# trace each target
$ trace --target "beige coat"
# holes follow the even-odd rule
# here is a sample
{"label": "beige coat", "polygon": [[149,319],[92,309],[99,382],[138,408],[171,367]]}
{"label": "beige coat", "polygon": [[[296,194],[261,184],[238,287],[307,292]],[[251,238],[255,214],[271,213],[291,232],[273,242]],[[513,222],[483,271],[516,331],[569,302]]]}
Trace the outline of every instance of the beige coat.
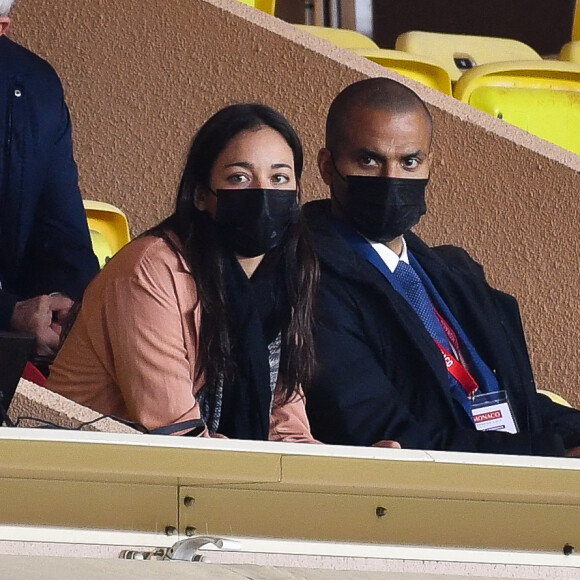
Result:
{"label": "beige coat", "polygon": [[[186,263],[160,238],[148,236],[135,240],[121,250],[87,288],[78,318],[51,369],[47,388],[99,412],[139,422],[150,429],[200,417],[200,409],[195,396],[203,385],[203,377],[196,380],[196,371],[201,308],[197,299],[196,286]],[[295,396],[291,403],[273,407],[270,424],[270,440],[313,442],[302,396]]]}

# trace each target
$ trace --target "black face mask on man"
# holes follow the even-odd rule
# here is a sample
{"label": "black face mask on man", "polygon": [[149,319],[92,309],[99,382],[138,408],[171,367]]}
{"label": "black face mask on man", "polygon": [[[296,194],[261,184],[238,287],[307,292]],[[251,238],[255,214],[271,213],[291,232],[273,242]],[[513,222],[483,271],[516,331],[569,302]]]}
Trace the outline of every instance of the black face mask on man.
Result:
{"label": "black face mask on man", "polygon": [[229,246],[236,254],[246,257],[253,257],[261,255],[276,247],[280,244],[287,229],[298,220],[297,190],[261,189],[224,189],[216,190],[217,201],[216,222]]}
{"label": "black face mask on man", "polygon": [[397,178],[378,176],[360,176],[350,175],[345,177],[336,170],[337,174],[346,182],[347,187],[344,203],[333,193],[334,198],[346,216],[360,233],[367,238],[375,241],[388,242],[408,232],[415,225],[426,212],[425,190],[429,179]]}

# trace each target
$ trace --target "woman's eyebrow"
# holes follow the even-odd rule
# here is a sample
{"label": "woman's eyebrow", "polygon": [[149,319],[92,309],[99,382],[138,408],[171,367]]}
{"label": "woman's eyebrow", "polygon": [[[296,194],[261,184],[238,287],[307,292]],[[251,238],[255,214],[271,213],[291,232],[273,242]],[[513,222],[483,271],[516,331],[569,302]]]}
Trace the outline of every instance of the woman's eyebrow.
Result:
{"label": "woman's eyebrow", "polygon": [[[237,162],[230,163],[224,166],[225,168],[236,167],[242,167],[251,170],[253,170],[255,166],[252,163],[244,161],[239,161]],[[292,166],[287,163],[282,162],[278,163],[273,163],[270,167],[274,169],[285,168],[292,170]]]}
{"label": "woman's eyebrow", "polygon": [[253,164],[243,161],[239,161],[237,162],[230,163],[224,166],[227,168],[232,167],[242,167],[248,169],[253,169]]}

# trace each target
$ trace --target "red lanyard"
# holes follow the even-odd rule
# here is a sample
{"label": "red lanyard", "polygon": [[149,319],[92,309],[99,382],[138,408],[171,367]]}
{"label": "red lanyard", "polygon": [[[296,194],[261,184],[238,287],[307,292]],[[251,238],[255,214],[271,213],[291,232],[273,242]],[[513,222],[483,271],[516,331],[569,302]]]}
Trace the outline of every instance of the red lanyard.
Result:
{"label": "red lanyard", "polygon": [[[476,381],[462,364],[437,341],[435,341],[443,355],[448,372],[458,381],[469,397],[473,397],[478,388]],[[448,323],[439,313],[436,308],[434,308],[436,315],[440,322],[447,337],[457,353],[459,353],[459,342],[455,333]]]}
{"label": "red lanyard", "polygon": [[463,365],[446,349],[436,340],[435,341],[443,356],[448,372],[458,381],[469,397],[473,397],[478,388],[478,386],[475,380]]}
{"label": "red lanyard", "polygon": [[438,319],[450,343],[453,348],[455,353],[460,353],[459,342],[456,334],[452,328],[447,322],[440,314],[433,304],[433,308]]}

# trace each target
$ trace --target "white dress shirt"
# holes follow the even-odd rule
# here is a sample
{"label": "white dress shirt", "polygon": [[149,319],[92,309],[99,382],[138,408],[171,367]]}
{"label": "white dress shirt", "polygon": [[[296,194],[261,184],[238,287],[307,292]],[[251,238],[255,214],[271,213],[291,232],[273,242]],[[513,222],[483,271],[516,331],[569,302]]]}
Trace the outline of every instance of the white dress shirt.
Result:
{"label": "white dress shirt", "polygon": [[[367,239],[367,240],[393,274],[400,260],[408,264],[409,264],[409,260],[407,246],[404,237],[402,239],[402,247],[401,256],[398,255],[384,243],[376,242]],[[465,362],[460,352],[459,354],[450,340],[451,350],[456,358],[462,362],[465,367]]]}
{"label": "white dress shirt", "polygon": [[367,239],[367,240],[393,274],[400,260],[404,261],[405,263],[409,264],[409,261],[407,247],[404,237],[402,239],[402,251],[400,256],[398,255],[385,244]]}

